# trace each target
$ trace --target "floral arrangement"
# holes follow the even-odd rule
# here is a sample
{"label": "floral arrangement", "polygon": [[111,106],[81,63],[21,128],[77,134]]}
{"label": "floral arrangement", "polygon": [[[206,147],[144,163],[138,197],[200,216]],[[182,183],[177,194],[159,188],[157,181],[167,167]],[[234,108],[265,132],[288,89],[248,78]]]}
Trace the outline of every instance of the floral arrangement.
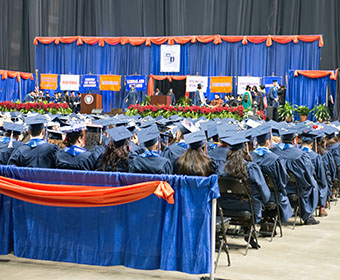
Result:
{"label": "floral arrangement", "polygon": [[18,102],[2,101],[4,102],[0,102],[0,111],[3,112],[11,112],[18,111],[25,114],[29,112],[36,112],[41,114],[50,113],[55,114],[59,113],[63,114],[63,115],[72,113],[72,109],[70,108],[69,107],[67,103],[53,103],[41,102],[37,102],[31,103],[33,102],[23,103]]}
{"label": "floral arrangement", "polygon": [[[208,119],[213,119],[217,117],[221,118],[233,118],[237,120],[241,120],[247,116],[247,110],[244,109],[242,105],[237,107],[221,106],[210,108],[211,107],[189,106],[182,106],[158,105],[160,106],[152,105],[147,105],[143,106],[138,104],[136,105],[130,105],[127,111],[126,115],[130,116],[138,114],[143,117],[150,116],[155,118],[161,115],[166,118],[168,118],[173,115],[182,116],[186,118],[189,117],[193,119],[198,118],[204,116]],[[264,119],[265,119],[264,111],[258,115]]]}

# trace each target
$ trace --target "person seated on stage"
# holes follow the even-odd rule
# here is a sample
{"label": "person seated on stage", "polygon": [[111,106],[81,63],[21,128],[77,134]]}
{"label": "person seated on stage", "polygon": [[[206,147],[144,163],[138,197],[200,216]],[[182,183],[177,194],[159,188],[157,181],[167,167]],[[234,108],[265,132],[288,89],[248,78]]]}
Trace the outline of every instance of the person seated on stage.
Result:
{"label": "person seated on stage", "polygon": [[49,103],[51,98],[49,92],[47,91],[46,90],[44,100]]}
{"label": "person seated on stage", "polygon": [[[262,218],[262,205],[270,200],[270,191],[263,176],[261,169],[256,163],[252,162],[252,157],[247,151],[244,144],[249,140],[239,135],[234,135],[236,136],[229,137],[224,140],[229,146],[229,150],[227,151],[225,167],[222,176],[230,176],[242,180],[243,183],[248,183],[250,189],[255,217],[255,223],[259,223]],[[220,204],[223,210],[243,210],[250,211],[249,205],[248,201],[241,202],[241,201],[226,193],[221,193]],[[255,240],[255,236],[251,236],[250,245],[254,248],[261,248]],[[244,231],[249,234],[250,229],[244,226]],[[246,242],[249,237],[245,237]]]}
{"label": "person seated on stage", "polygon": [[201,176],[209,176],[215,173],[215,166],[213,161],[207,156],[206,145],[206,136],[204,131],[198,131],[188,134],[184,135],[185,143],[189,145],[189,148],[176,160],[174,170],[174,174],[182,175]]}
{"label": "person seated on stage", "polygon": [[81,94],[79,91],[75,97],[74,96],[73,103],[73,112],[77,114],[80,113],[81,98]]}
{"label": "person seated on stage", "polygon": [[252,99],[250,91],[251,89],[249,85],[247,85],[245,91],[242,96],[242,105],[244,108],[245,109],[251,109],[252,107]]}
{"label": "person seated on stage", "polygon": [[3,165],[7,165],[7,163],[12,153],[16,148],[20,147],[24,143],[20,142],[20,137],[24,131],[24,125],[22,124],[13,123],[9,122],[3,122],[3,127],[5,131],[4,136],[0,137],[0,164]]}
{"label": "person seated on stage", "polygon": [[159,155],[159,137],[160,135],[156,124],[151,125],[151,126],[144,128],[137,132],[139,142],[145,146],[146,150],[145,152],[134,157],[129,163],[129,173],[140,173],[163,174],[172,174],[172,166],[170,160]]}
{"label": "person seated on stage", "polygon": [[190,130],[193,125],[189,120],[183,120],[181,123],[177,124],[178,129],[176,133],[176,142],[172,144],[165,148],[162,154],[162,156],[169,159],[173,166],[178,158],[189,148],[189,145],[185,143],[184,138],[185,135],[190,133],[192,131]]}
{"label": "person seated on stage", "polygon": [[227,105],[229,106],[229,95],[225,95],[224,98],[224,106],[228,106]]}
{"label": "person seated on stage", "polygon": [[[271,145],[271,131],[270,126],[266,128],[262,126],[256,129],[254,133],[258,146],[255,150],[251,152],[252,159],[261,169],[262,173],[268,175],[272,180],[278,192],[278,198],[281,216],[281,221],[285,223],[293,215],[293,211],[287,196],[286,186],[289,180],[289,176],[285,168],[285,165],[282,159],[277,155],[270,151]],[[274,193],[271,193],[270,201],[275,203]]]}
{"label": "person seated on stage", "polygon": [[174,89],[170,88],[168,94],[167,95],[171,97],[171,104],[172,106],[176,105],[176,98],[174,92],[173,94],[173,90]]}
{"label": "person seated on stage", "polygon": [[128,172],[128,162],[130,154],[131,148],[130,143],[130,139],[133,135],[127,128],[123,126],[113,128],[109,129],[108,128],[107,132],[111,139],[106,147],[105,151],[102,156],[98,159],[99,163],[97,170],[105,171],[109,171]]}
{"label": "person seated on stage", "polygon": [[83,139],[84,135],[84,131],[85,125],[72,125],[70,126],[62,127],[61,130],[66,133],[66,137],[64,141],[66,147],[62,150],[59,150],[56,155],[56,168],[61,169],[87,170],[91,170],[93,165],[93,164],[90,160],[91,153],[84,148],[83,149],[84,143]]}
{"label": "person seated on stage", "polygon": [[[301,204],[301,217],[306,225],[312,225],[320,223],[312,215],[316,208],[318,203],[318,185],[313,175],[314,173],[314,168],[311,160],[307,153],[304,152],[296,147],[296,130],[288,127],[286,128],[281,128],[280,133],[282,143],[275,146],[270,150],[283,159],[286,169],[292,173],[297,181],[299,189]],[[296,194],[296,184],[291,182],[287,183],[287,194]]]}
{"label": "person seated on stage", "polygon": [[25,103],[30,102],[34,102],[35,100],[35,93],[34,91],[30,91],[25,97],[23,101]]}
{"label": "person seated on stage", "polygon": [[56,92],[55,91],[54,96],[51,101],[51,102],[58,103],[58,98],[59,100],[58,96],[58,92]]}
{"label": "person seated on stage", "polygon": [[232,94],[231,96],[230,94],[229,99],[228,105],[231,107],[236,107],[240,104],[241,100],[240,96],[238,97],[239,99],[239,101],[235,99],[235,98]]}
{"label": "person seated on stage", "polygon": [[215,95],[215,98],[211,101],[210,105],[215,107],[218,106],[223,106],[223,100],[217,92]]}
{"label": "person seated on stage", "polygon": [[159,88],[156,88],[155,92],[154,93],[155,96],[162,95],[163,95]]}
{"label": "person seated on stage", "polygon": [[301,141],[301,150],[307,153],[311,160],[313,164],[314,168],[314,176],[318,184],[320,213],[320,216],[326,216],[328,215],[325,209],[328,193],[328,186],[326,174],[323,161],[321,156],[312,150],[315,139],[319,134],[310,130],[301,134],[302,143]]}
{"label": "person seated on stage", "polygon": [[58,146],[49,143],[44,140],[45,133],[45,129],[44,125],[47,121],[46,116],[37,114],[39,115],[27,117],[24,122],[29,126],[29,133],[31,138],[26,144],[22,145],[12,152],[7,165],[14,165],[24,167],[55,168],[55,159],[56,153],[59,149]]}

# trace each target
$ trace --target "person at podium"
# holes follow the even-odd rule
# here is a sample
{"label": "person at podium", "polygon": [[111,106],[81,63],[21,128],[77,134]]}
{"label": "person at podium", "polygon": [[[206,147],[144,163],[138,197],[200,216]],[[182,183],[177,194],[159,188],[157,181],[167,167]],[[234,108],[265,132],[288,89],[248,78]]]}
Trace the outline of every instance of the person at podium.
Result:
{"label": "person at podium", "polygon": [[154,93],[155,96],[163,95],[159,88],[156,88],[155,92]]}
{"label": "person at podium", "polygon": [[135,88],[135,85],[131,85],[130,91],[128,92],[126,96],[124,110],[126,111],[129,107],[130,105],[134,105],[138,103],[137,94],[137,92]]}
{"label": "person at podium", "polygon": [[171,97],[171,104],[172,106],[176,105],[176,100],[174,92],[173,94],[173,90],[174,89],[170,88],[168,94],[167,95]]}

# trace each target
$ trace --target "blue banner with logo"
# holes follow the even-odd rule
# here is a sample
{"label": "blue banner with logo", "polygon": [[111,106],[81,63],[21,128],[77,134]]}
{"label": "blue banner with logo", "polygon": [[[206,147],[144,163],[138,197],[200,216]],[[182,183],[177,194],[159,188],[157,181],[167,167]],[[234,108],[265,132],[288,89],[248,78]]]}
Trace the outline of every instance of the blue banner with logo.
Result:
{"label": "blue banner with logo", "polygon": [[99,80],[97,75],[83,75],[81,81],[81,86],[83,90],[95,90],[99,89]]}
{"label": "blue banner with logo", "polygon": [[262,82],[263,85],[265,85],[265,91],[267,94],[269,90],[273,85],[273,81],[275,81],[276,80],[279,85],[282,85],[282,77],[280,76],[266,76],[268,77],[263,77]]}
{"label": "blue banner with logo", "polygon": [[146,91],[146,76],[144,75],[128,75],[130,76],[126,76],[126,91],[130,91],[131,87],[131,85],[135,85],[136,92],[137,91]]}

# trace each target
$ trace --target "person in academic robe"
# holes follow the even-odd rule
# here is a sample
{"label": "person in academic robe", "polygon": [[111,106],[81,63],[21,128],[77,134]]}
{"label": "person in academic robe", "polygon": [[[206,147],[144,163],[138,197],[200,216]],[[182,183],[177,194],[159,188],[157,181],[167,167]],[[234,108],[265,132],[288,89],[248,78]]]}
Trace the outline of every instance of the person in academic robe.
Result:
{"label": "person in academic robe", "polygon": [[45,129],[44,124],[48,122],[44,115],[36,115],[25,118],[25,122],[29,127],[29,133],[31,137],[29,141],[23,145],[14,150],[9,158],[8,165],[14,165],[24,167],[52,168],[55,168],[55,164],[56,154],[60,147],[49,143],[44,140],[45,133]]}
{"label": "person in academic robe", "polygon": [[135,84],[134,86],[132,83],[130,91],[127,94],[125,98],[125,104],[124,109],[126,110],[128,109],[130,105],[134,105],[138,103],[137,94],[137,92],[135,88]]}
{"label": "person in academic robe", "polygon": [[45,95],[43,99],[45,101],[49,103],[51,99],[50,95],[48,91],[47,92],[46,90]]}
{"label": "person in academic robe", "polygon": [[[280,134],[282,143],[275,146],[270,150],[279,156],[285,162],[285,168],[295,176],[298,184],[301,202],[301,217],[306,225],[312,225],[320,223],[312,215],[317,207],[319,198],[318,187],[317,182],[314,177],[314,168],[310,157],[304,152],[296,147],[296,130],[293,128],[288,128],[280,130]],[[296,184],[288,182],[287,187],[287,194],[296,194]]]}
{"label": "person in academic robe", "polygon": [[273,86],[271,87],[270,88],[268,92],[268,106],[279,107],[279,100],[278,91],[279,89],[277,80],[273,80]]}
{"label": "person in academic robe", "polygon": [[[281,221],[285,223],[293,215],[293,211],[291,206],[287,195],[286,186],[289,180],[289,176],[285,168],[283,160],[277,155],[270,151],[271,139],[271,133],[270,128],[259,128],[255,132],[256,139],[258,146],[255,150],[251,152],[252,160],[260,167],[263,174],[267,174],[272,180],[277,190],[278,194],[278,202],[280,209],[280,213]],[[276,203],[274,193],[271,194],[269,201]]]}
{"label": "person in academic robe", "polygon": [[210,105],[214,107],[223,106],[223,102],[224,103],[222,98],[221,98],[219,94],[215,94],[215,98],[211,101]]}
{"label": "person in academic robe", "polygon": [[19,141],[20,135],[24,132],[24,128],[23,124],[20,124],[8,122],[4,122],[3,127],[5,131],[4,136],[0,137],[0,164],[3,165],[7,165],[9,159],[12,153],[16,148],[20,147],[23,143]]}
{"label": "person in academic robe", "polygon": [[73,103],[73,112],[77,114],[78,113],[80,113],[81,99],[81,94],[79,91],[75,97],[74,96]]}
{"label": "person in academic robe", "polygon": [[254,103],[253,103],[257,110],[264,111],[264,100],[263,95],[261,90],[264,89],[264,86],[262,85],[259,87],[262,89],[258,91],[256,86],[253,87],[255,95],[254,99]]}
{"label": "person in academic robe", "polygon": [[194,94],[193,99],[193,105],[196,106],[206,106],[206,99],[203,91],[202,88],[201,84],[198,84],[197,87],[197,89]]}
{"label": "person in academic robe", "polygon": [[313,143],[315,142],[315,138],[319,135],[315,132],[311,131],[306,131],[301,134],[302,141],[301,146],[301,150],[307,153],[311,160],[313,164],[314,168],[314,176],[318,184],[319,196],[320,216],[326,216],[328,215],[325,209],[328,193],[328,185],[327,180],[326,173],[323,161],[321,156],[313,151]]}
{"label": "person in academic robe", "polygon": [[335,128],[331,126],[328,126],[323,129],[325,133],[326,147],[327,149],[332,155],[338,168],[339,170],[340,168],[340,143],[337,142],[335,133],[339,131]]}
{"label": "person in academic robe", "polygon": [[156,88],[155,92],[154,93],[155,97],[156,96],[162,95],[162,93],[159,88]]}
{"label": "person in academic robe", "polygon": [[185,143],[189,145],[189,148],[176,160],[174,168],[174,174],[182,175],[201,176],[209,176],[214,174],[216,168],[212,159],[207,155],[206,144],[206,137],[205,132],[201,130],[184,135]]}
{"label": "person in academic robe", "polygon": [[66,133],[66,137],[64,141],[66,147],[62,150],[59,150],[56,155],[56,168],[61,169],[86,170],[92,170],[93,162],[91,162],[91,152],[87,151],[84,147],[84,131],[85,125],[73,125],[61,128],[62,131]]}
{"label": "person in academic robe", "polygon": [[[244,144],[248,142],[247,138],[238,135],[234,135],[223,140],[230,146],[226,156],[226,162],[224,166],[224,173],[220,176],[230,176],[241,180],[245,183],[248,182],[252,199],[255,218],[255,223],[259,223],[262,218],[262,205],[270,200],[270,191],[263,176],[261,169],[256,163],[252,162],[252,158],[246,150]],[[233,196],[226,193],[221,193],[220,204],[223,210],[243,210],[250,211],[249,202],[247,201],[242,202],[238,199],[235,199]],[[254,236],[251,236],[250,245],[254,248],[261,248],[256,241]],[[249,227],[244,229],[246,233],[250,231]],[[245,238],[246,242],[248,240],[246,236]]]}
{"label": "person in academic robe", "polygon": [[129,173],[139,173],[162,174],[172,174],[173,168],[169,159],[162,157],[159,153],[159,137],[160,135],[156,124],[151,125],[151,126],[144,128],[137,132],[138,136],[139,142],[144,144],[146,150],[145,152],[134,157],[129,161]]}
{"label": "person in academic robe", "polygon": [[112,128],[107,130],[111,140],[106,147],[105,151],[99,160],[101,166],[97,170],[117,172],[128,172],[128,167],[130,152],[131,152],[130,139],[133,135],[127,128],[123,126]]}
{"label": "person in academic robe", "polygon": [[171,97],[171,105],[174,106],[176,105],[176,98],[174,92],[173,94],[173,90],[174,89],[170,88],[168,94],[167,95]]}
{"label": "person in academic robe", "polygon": [[28,93],[25,97],[23,101],[25,103],[30,102],[34,102],[35,100],[35,93],[36,92],[32,91]]}
{"label": "person in academic robe", "polygon": [[190,122],[185,120],[180,123],[176,124],[178,129],[176,133],[176,138],[175,143],[172,144],[166,147],[165,148],[162,154],[162,156],[169,159],[172,164],[172,166],[174,166],[176,161],[189,147],[189,145],[184,141],[184,137],[185,135],[191,133],[190,129],[191,125],[194,125]]}

